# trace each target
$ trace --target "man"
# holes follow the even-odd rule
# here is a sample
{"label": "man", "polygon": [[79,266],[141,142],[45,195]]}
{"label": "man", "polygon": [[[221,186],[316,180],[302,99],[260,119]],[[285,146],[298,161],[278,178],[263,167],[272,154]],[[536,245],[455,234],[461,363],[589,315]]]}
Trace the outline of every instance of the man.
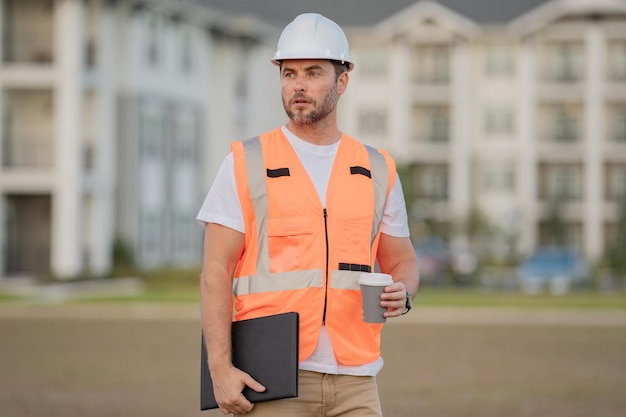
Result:
{"label": "man", "polygon": [[[417,261],[410,242],[404,198],[393,160],[386,153],[367,147],[339,130],[337,124],[337,101],[346,90],[353,64],[345,34],[336,23],[318,14],[304,14],[297,17],[283,30],[273,62],[279,68],[283,104],[289,119],[286,125],[247,141],[233,143],[232,151],[222,164],[197,218],[206,226],[203,270],[201,280],[202,320],[216,399],[223,414],[262,416],[338,416],[355,417],[382,416],[375,378],[382,365],[380,354],[380,333],[382,325],[363,322],[358,278],[363,271],[373,271],[376,261],[381,271],[392,275],[394,283],[386,287],[380,302],[388,319],[407,313],[418,287]],[[260,392],[266,388],[231,363],[230,332],[232,316],[239,320],[280,313],[296,310],[300,314],[299,397],[252,404],[240,393],[245,386]]]}

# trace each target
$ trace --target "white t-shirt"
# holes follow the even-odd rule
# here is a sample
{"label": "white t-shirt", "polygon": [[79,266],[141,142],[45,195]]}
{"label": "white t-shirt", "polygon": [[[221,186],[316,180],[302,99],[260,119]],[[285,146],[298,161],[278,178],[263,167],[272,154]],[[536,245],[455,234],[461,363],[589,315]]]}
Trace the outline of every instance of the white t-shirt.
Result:
{"label": "white t-shirt", "polygon": [[[197,216],[197,220],[203,224],[210,223],[217,223],[243,233],[245,229],[242,209],[238,196],[235,176],[233,156],[231,152],[224,160]],[[320,146],[309,143],[292,134],[284,125],[282,131],[295,151],[315,186],[321,201],[325,203],[326,190],[334,160],[340,141],[328,146]],[[323,325],[316,349],[310,357],[300,363],[300,369],[332,374],[359,375],[376,375],[383,366],[382,357],[371,363],[359,366],[344,366],[337,363],[328,334]],[[396,180],[386,203],[380,232],[395,237],[409,237],[409,232],[404,198],[399,178],[396,173]]]}

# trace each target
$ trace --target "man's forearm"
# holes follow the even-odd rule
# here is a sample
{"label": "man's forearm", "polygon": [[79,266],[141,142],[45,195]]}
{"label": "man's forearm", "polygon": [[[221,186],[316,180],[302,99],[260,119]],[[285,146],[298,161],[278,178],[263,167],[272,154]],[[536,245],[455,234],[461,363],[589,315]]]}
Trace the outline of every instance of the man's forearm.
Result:
{"label": "man's forearm", "polygon": [[419,275],[418,271],[417,262],[411,261],[407,261],[401,263],[397,265],[391,273],[395,280],[403,283],[407,291],[409,291],[412,297],[415,297],[418,289],[419,283]]}
{"label": "man's forearm", "polygon": [[201,281],[201,313],[202,323],[207,349],[209,366],[212,370],[232,365],[231,342],[232,300],[232,293],[231,286],[226,284],[231,280],[210,278],[211,271],[204,271]]}
{"label": "man's forearm", "polygon": [[[394,237],[381,233],[378,255],[379,266],[382,272],[392,275],[394,281],[402,283],[404,287],[410,294],[411,298],[415,297],[419,284],[419,274],[416,256],[409,238],[402,238]],[[395,305],[389,306],[393,308],[399,308]],[[404,300],[405,294],[402,294]]]}
{"label": "man's forearm", "polygon": [[232,282],[235,269],[243,247],[243,234],[218,224],[208,223],[206,226],[203,265],[200,287],[201,303],[201,316],[207,349],[209,368],[232,367],[231,352],[231,327],[233,311]]}

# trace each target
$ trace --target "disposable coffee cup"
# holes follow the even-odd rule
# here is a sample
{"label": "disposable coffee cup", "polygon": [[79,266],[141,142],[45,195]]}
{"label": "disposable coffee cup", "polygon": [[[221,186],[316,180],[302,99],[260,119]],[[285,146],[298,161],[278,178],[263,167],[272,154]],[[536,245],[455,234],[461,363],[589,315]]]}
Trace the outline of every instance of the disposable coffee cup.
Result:
{"label": "disposable coffee cup", "polygon": [[384,292],[384,288],[389,285],[393,284],[392,275],[380,273],[361,273],[359,281],[362,296],[363,316],[364,321],[370,323],[385,323],[386,319],[383,315],[388,309],[380,306],[381,299],[380,296]]}

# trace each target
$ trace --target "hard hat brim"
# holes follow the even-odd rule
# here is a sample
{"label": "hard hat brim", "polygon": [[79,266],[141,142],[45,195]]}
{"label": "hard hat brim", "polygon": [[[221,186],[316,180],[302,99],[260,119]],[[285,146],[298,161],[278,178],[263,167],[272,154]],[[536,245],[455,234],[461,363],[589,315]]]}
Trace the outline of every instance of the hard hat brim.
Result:
{"label": "hard hat brim", "polygon": [[348,64],[348,73],[354,69],[354,63],[348,60],[344,59],[336,59],[325,57],[298,56],[291,56],[289,57],[283,57],[279,59],[277,58],[272,58],[271,61],[275,66],[280,67],[282,61],[289,60],[321,60],[334,61],[342,63]]}

